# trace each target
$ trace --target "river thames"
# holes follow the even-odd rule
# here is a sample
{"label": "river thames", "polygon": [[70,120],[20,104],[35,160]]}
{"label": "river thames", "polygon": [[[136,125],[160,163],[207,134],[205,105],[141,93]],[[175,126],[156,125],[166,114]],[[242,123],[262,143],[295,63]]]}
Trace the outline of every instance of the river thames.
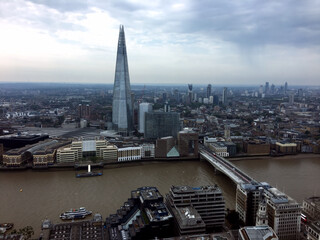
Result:
{"label": "river thames", "polygon": [[[63,212],[72,208],[86,207],[90,211],[101,213],[104,218],[113,213],[130,197],[131,190],[144,186],[156,186],[164,196],[172,185],[186,185],[195,186],[216,184],[222,189],[226,202],[226,208],[235,209],[235,192],[236,186],[225,176],[221,174],[215,174],[213,167],[204,161],[193,161],[167,162],[149,162],[124,164],[119,167],[111,167],[103,169],[103,176],[91,178],[76,178],[74,170],[44,171],[26,171],[0,172],[0,222],[14,222],[15,228],[19,228],[30,225],[35,229],[35,237],[39,235],[42,219],[49,218],[54,223],[60,222],[59,215]],[[258,181],[265,181],[283,191],[301,203],[303,198],[315,195],[320,195],[320,155],[298,155],[276,158],[253,158],[249,160],[236,160],[232,162],[241,169]]]}

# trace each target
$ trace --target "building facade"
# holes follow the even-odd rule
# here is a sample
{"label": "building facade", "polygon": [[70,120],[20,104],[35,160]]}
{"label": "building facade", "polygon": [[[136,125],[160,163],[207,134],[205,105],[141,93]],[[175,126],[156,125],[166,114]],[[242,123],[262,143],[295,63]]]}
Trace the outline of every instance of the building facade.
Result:
{"label": "building facade", "polygon": [[199,139],[198,133],[195,132],[191,130],[186,129],[184,130],[179,132],[178,135],[178,146],[180,157],[188,157],[197,158],[198,156],[198,137]]}
{"label": "building facade", "polygon": [[146,112],[145,115],[145,130],[144,135],[146,139],[155,139],[164,137],[168,136],[172,136],[176,138],[178,133],[180,129],[180,124],[179,120],[180,116],[179,113],[171,112]]}
{"label": "building facade", "polygon": [[139,131],[140,133],[144,133],[145,123],[145,113],[147,112],[151,112],[152,110],[152,104],[148,103],[140,103],[139,106]]}
{"label": "building facade", "polygon": [[112,117],[113,128],[121,134],[126,136],[131,134],[133,130],[133,104],[131,96],[131,91],[128,65],[126,45],[125,38],[124,28],[121,24],[120,28],[118,44],[116,65],[114,85],[113,92]]}
{"label": "building facade", "polygon": [[225,201],[221,191],[217,186],[205,186],[193,188],[188,186],[171,186],[169,193],[166,197],[166,202],[169,209],[193,206],[197,211],[206,225],[207,228],[220,227],[224,225],[225,219]]}

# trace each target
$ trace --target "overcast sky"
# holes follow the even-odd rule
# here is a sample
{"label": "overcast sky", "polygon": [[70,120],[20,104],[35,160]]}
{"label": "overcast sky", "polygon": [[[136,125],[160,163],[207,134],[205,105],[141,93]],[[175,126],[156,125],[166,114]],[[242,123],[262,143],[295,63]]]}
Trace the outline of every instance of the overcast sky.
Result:
{"label": "overcast sky", "polygon": [[267,81],[278,86],[286,81],[291,85],[320,85],[320,0],[314,0],[205,0],[178,0],[172,1],[162,0],[111,0],[105,1],[85,0],[0,0],[0,81],[13,82],[70,82],[93,83],[113,83],[114,75],[119,25],[123,24],[125,29],[130,75],[131,84],[150,83],[193,84],[260,85]]}

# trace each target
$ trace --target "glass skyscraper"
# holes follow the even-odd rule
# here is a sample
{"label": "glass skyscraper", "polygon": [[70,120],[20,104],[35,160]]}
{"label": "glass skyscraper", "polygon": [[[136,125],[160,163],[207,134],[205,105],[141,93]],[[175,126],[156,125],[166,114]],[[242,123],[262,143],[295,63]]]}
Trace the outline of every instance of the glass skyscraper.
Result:
{"label": "glass skyscraper", "polygon": [[133,130],[133,108],[132,104],[130,82],[126,48],[124,28],[122,24],[120,27],[118,44],[116,66],[113,93],[112,118],[113,129],[117,131],[122,135],[130,135]]}

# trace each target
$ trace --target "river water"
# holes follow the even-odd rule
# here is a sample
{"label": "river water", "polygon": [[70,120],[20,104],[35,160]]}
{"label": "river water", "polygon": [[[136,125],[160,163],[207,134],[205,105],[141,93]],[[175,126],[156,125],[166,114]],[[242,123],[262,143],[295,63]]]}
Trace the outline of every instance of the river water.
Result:
{"label": "river water", "polygon": [[[59,215],[66,210],[83,206],[92,211],[101,213],[104,218],[118,209],[130,196],[131,190],[144,186],[156,186],[164,196],[172,185],[185,185],[196,186],[217,184],[222,189],[226,202],[226,208],[235,209],[235,192],[236,186],[225,176],[221,174],[215,174],[213,167],[204,161],[184,161],[182,162],[151,162],[123,164],[118,167],[111,167],[103,169],[103,176],[90,178],[76,178],[74,170],[44,171],[26,171],[0,172],[0,222],[14,222],[17,229],[29,225],[35,229],[35,237],[39,235],[42,220],[48,218],[55,223],[60,222]],[[233,163],[259,181],[266,181],[282,190],[300,202],[306,197],[316,194],[320,195],[320,155],[298,155],[293,157],[273,158],[265,158],[235,161]]]}

